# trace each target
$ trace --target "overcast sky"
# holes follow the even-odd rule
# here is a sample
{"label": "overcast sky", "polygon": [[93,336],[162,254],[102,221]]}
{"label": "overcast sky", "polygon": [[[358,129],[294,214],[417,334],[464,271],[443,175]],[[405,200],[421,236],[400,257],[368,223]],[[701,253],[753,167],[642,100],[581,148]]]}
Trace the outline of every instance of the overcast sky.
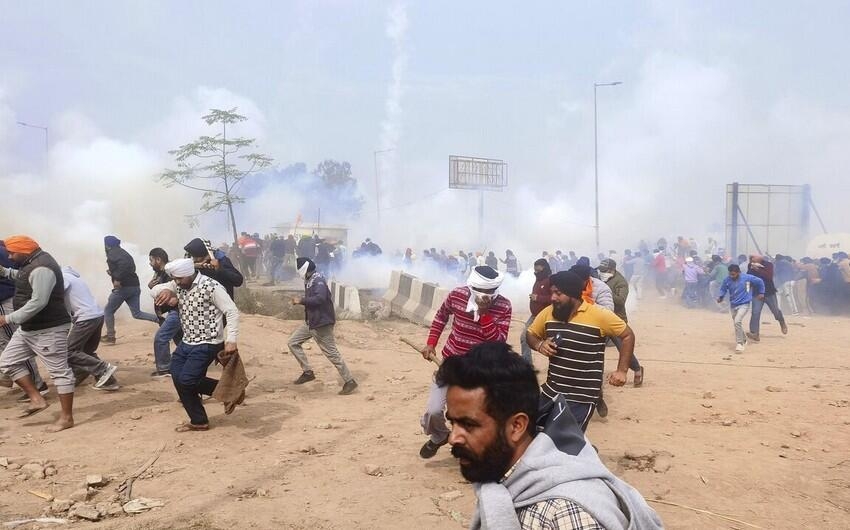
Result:
{"label": "overcast sky", "polygon": [[[445,192],[449,154],[499,157],[510,164],[510,192],[488,196],[487,217],[492,241],[507,244],[519,238],[548,249],[591,242],[593,218],[593,82],[622,81],[623,85],[599,89],[599,162],[603,240],[619,245],[682,232],[702,239],[723,223],[724,185],[733,181],[811,185],[829,229],[850,232],[845,212],[850,193],[850,71],[848,67],[850,2],[682,2],[536,2],[172,1],[122,2],[113,0],[78,2],[0,1],[0,175],[35,174],[43,168],[41,131],[14,126],[18,120],[50,127],[52,178],[60,178],[69,159],[86,160],[77,165],[108,163],[116,179],[142,178],[167,163],[166,151],[196,134],[200,115],[211,106],[237,106],[253,119],[246,129],[281,166],[330,158],[349,160],[368,200],[358,235],[378,233],[400,246],[424,244],[444,227],[446,245],[462,245],[477,233],[475,193]],[[375,227],[373,151],[396,148],[381,164],[383,219],[393,227]],[[252,218],[256,232],[293,217],[294,205],[287,205],[279,215]],[[142,169],[122,175],[120,165],[134,162],[109,147],[98,148],[98,138],[131,151]],[[113,205],[103,214],[111,227],[122,209]],[[90,158],[74,158],[73,149],[84,150]],[[78,166],[75,175],[84,180],[87,168]]]}

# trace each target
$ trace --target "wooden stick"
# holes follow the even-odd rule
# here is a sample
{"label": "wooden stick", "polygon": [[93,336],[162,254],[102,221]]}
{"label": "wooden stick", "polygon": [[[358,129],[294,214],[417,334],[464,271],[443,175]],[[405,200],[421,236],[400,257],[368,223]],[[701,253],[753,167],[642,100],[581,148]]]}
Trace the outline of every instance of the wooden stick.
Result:
{"label": "wooden stick", "polygon": [[695,512],[717,517],[727,521],[745,525],[753,528],[762,529],[762,527],[740,520],[731,517],[706,510],[692,507],[668,501],[652,499],[647,499],[648,502],[662,504],[687,509]]}
{"label": "wooden stick", "polygon": [[35,490],[27,490],[27,492],[35,496],[48,501],[49,502],[53,500],[54,496],[47,493]]}
{"label": "wooden stick", "polygon": [[133,482],[140,476],[150,467],[154,464],[164,450],[166,446],[165,442],[163,442],[151,457],[131,475],[129,476],[118,486],[117,491],[123,494],[126,503],[131,499]]}
{"label": "wooden stick", "polygon": [[[408,345],[414,349],[421,354],[422,353],[422,349],[412,341],[406,338],[400,336],[399,339],[402,342]],[[435,363],[439,366],[442,364],[443,360],[441,356],[437,355],[431,355],[428,360]]]}

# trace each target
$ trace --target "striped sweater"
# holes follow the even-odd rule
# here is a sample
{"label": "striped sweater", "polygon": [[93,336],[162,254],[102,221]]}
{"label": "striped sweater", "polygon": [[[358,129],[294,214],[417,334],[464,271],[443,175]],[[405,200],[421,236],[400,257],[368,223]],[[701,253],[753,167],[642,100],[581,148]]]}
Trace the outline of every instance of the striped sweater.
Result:
{"label": "striped sweater", "polygon": [[442,352],[444,357],[465,355],[471,347],[480,343],[489,341],[506,342],[512,313],[512,308],[509,300],[499,295],[495,299],[492,305],[486,313],[481,314],[478,322],[473,321],[473,314],[465,310],[471,293],[467,287],[458,287],[450,292],[435,316],[430,329],[427,344],[435,348],[450,316],[453,316],[452,328]]}

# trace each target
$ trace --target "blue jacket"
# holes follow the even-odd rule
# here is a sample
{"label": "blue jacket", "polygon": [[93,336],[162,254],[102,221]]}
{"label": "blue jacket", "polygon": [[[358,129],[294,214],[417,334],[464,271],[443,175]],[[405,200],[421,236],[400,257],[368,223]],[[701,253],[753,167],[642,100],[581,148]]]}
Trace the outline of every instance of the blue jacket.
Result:
{"label": "blue jacket", "polygon": [[[4,278],[0,278],[0,302],[6,301],[14,296],[15,292],[15,284],[14,280]],[[17,268],[15,264],[10,259],[7,250],[4,246],[0,245],[0,265],[6,268]]]}
{"label": "blue jacket", "polygon": [[732,280],[731,276],[726,278],[721,285],[719,298],[723,299],[728,292],[729,294],[731,307],[735,307],[751,303],[753,298],[753,294],[751,286],[755,286],[757,290],[756,294],[765,294],[765,285],[762,279],[750,274],[742,273],[736,281]]}

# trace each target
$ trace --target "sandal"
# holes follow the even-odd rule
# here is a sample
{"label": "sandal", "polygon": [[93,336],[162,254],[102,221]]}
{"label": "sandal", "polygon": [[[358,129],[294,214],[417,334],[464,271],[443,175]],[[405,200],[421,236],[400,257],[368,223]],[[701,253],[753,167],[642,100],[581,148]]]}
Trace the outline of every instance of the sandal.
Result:
{"label": "sandal", "polygon": [[209,431],[209,424],[196,425],[189,423],[185,423],[175,428],[175,432],[184,433],[182,432],[205,431]]}
{"label": "sandal", "polygon": [[243,404],[245,397],[245,390],[243,390],[239,397],[233,402],[225,403],[224,408],[225,415],[229,415],[235,410],[237,406]]}
{"label": "sandal", "polygon": [[640,370],[635,372],[634,379],[634,387],[638,387],[642,386],[644,377],[644,368],[642,367],[641,366]]}

